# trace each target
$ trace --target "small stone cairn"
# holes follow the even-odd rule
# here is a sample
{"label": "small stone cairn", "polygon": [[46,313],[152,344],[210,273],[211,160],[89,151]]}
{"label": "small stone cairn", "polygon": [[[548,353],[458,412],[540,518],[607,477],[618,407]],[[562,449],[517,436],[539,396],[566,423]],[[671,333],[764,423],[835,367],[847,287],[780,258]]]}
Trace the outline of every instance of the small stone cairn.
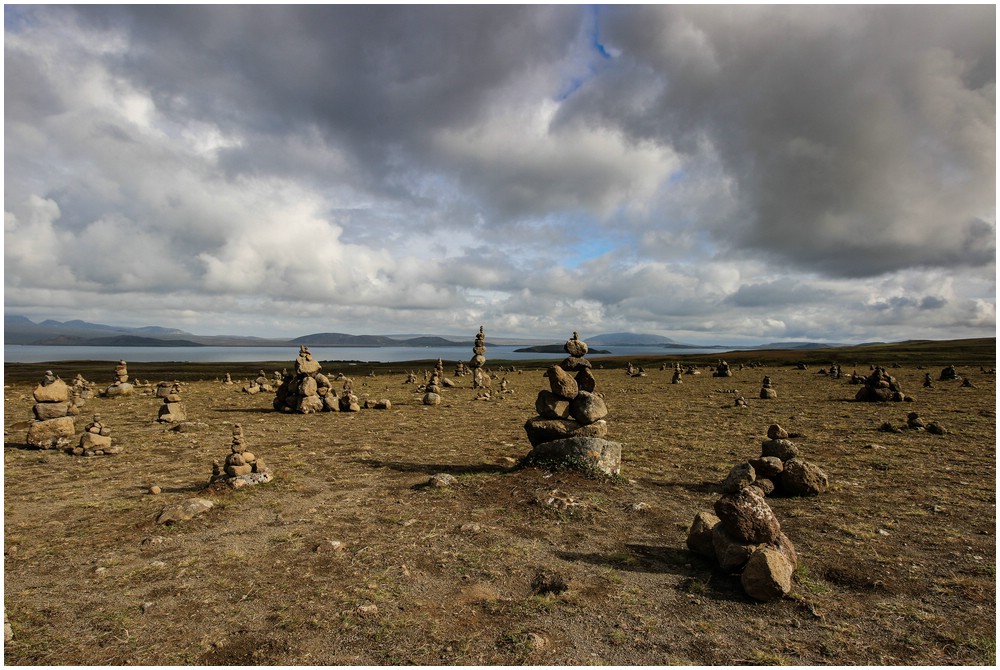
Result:
{"label": "small stone cairn", "polygon": [[99,415],[94,415],[92,422],[87,425],[82,435],[78,446],[66,450],[73,455],[89,457],[96,456],[121,454],[121,447],[112,445],[110,434],[110,429],[101,422]]}
{"label": "small stone cairn", "polygon": [[69,387],[50,371],[46,371],[43,380],[33,391],[35,403],[33,407],[34,420],[29,428],[26,440],[28,446],[40,449],[62,449],[68,447],[75,433],[74,421],[70,414]]}
{"label": "small stone cairn", "polygon": [[116,366],[114,374],[116,380],[102,392],[105,397],[113,397],[127,395],[131,395],[134,391],[134,386],[128,380],[129,378],[126,361],[120,360]]}
{"label": "small stone cairn", "polygon": [[[344,412],[358,412],[361,408],[358,396],[353,393],[353,380],[346,378],[343,385],[342,393],[337,401],[339,411]],[[336,398],[335,391],[332,396]],[[331,397],[329,393],[327,397]]]}
{"label": "small stone cairn", "polygon": [[424,387],[424,395],[422,401],[424,405],[438,405],[441,401],[441,393],[444,377],[444,372],[443,361],[439,358],[434,370],[430,375]]}
{"label": "small stone cairn", "polygon": [[702,511],[696,515],[688,533],[687,546],[694,552],[716,563],[726,572],[739,574],[745,593],[755,600],[763,602],[778,600],[792,590],[792,576],[797,565],[797,555],[790,539],[782,532],[777,518],[765,499],[761,490],[753,485],[723,495],[714,505],[714,513]]}
{"label": "small stone cairn", "polygon": [[713,373],[713,377],[732,377],[732,372],[727,362],[721,359],[718,365]]}
{"label": "small stone cairn", "polygon": [[864,384],[855,396],[855,400],[866,402],[913,401],[912,397],[904,396],[896,379],[887,373],[884,367],[875,367],[869,376],[864,379]]}
{"label": "small stone cairn", "polygon": [[486,361],[485,354],[487,350],[485,340],[484,327],[481,325],[479,331],[476,336],[473,349],[473,356],[467,366],[472,369],[474,389],[489,389],[491,386],[491,381],[489,375],[484,372],[484,366]]}
{"label": "small stone cairn", "polygon": [[760,399],[777,399],[777,391],[772,387],[772,383],[770,377],[765,375],[762,381],[762,386],[759,395]]}
{"label": "small stone cairn", "polygon": [[683,372],[681,367],[679,363],[675,365],[673,373],[671,380],[671,384],[679,384],[683,383]]}
{"label": "small stone cairn", "polygon": [[72,382],[71,391],[74,396],[79,396],[80,399],[85,400],[93,398],[94,394],[93,388],[94,384],[83,378],[81,374],[78,373]]}
{"label": "small stone cairn", "polygon": [[767,431],[768,439],[763,441],[761,456],[734,466],[722,484],[723,492],[729,494],[748,486],[759,488],[765,496],[775,493],[787,496],[813,496],[825,492],[828,487],[828,477],[819,466],[799,457],[799,447],[789,440],[787,431],[777,424],[772,424]]}
{"label": "small stone cairn", "polygon": [[163,398],[163,403],[160,408],[158,414],[157,421],[163,423],[179,423],[187,421],[186,411],[181,401],[180,392],[180,383],[176,381],[171,384],[166,382],[161,382],[157,387],[157,397]]}
{"label": "small stone cairn", "polygon": [[306,414],[324,411],[338,411],[336,392],[332,391],[329,379],[320,372],[322,366],[313,357],[307,346],[301,345],[295,363],[295,373],[284,377],[276,392],[272,406],[277,411]]}
{"label": "small stone cairn", "polygon": [[234,424],[232,431],[231,453],[227,457],[223,466],[217,462],[213,462],[213,474],[209,482],[210,486],[220,482],[232,488],[236,488],[270,482],[272,478],[271,472],[265,465],[263,459],[257,457],[246,448],[241,424]]}
{"label": "small stone cairn", "polygon": [[926,373],[922,384],[923,388],[932,388],[933,384],[930,372]]}
{"label": "small stone cairn", "polygon": [[231,375],[228,371],[227,373],[226,371],[225,376],[223,383],[225,385],[233,385],[234,383],[232,379]]}
{"label": "small stone cairn", "polygon": [[538,415],[528,420],[523,427],[533,448],[523,461],[528,464],[539,462],[560,462],[574,466],[593,467],[607,474],[620,474],[621,443],[605,440],[607,424],[604,418],[608,411],[602,396],[596,393],[596,380],[592,373],[592,364],[584,358],[588,351],[587,344],[574,332],[563,348],[569,356],[559,364],[549,367],[545,374],[551,388],[539,392],[535,406]]}

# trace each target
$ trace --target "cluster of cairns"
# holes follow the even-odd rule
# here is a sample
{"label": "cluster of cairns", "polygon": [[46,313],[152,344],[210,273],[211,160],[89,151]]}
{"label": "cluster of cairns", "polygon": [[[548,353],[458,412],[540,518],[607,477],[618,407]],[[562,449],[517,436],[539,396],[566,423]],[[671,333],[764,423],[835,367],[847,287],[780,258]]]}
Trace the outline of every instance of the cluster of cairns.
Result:
{"label": "cluster of cairns", "polygon": [[797,564],[797,555],[790,539],[782,532],[777,518],[767,502],[760,488],[748,486],[723,495],[714,505],[714,513],[702,511],[697,514],[689,531],[686,545],[694,552],[716,563],[727,573],[739,574],[744,591],[753,599],[764,602],[777,600],[791,591],[793,574]]}
{"label": "cluster of cairns", "polygon": [[85,428],[77,447],[66,449],[73,455],[89,457],[93,456],[112,455],[121,453],[121,447],[112,445],[110,434],[110,429],[101,422],[99,415],[94,415],[92,421]]}
{"label": "cluster of cairns", "polygon": [[798,447],[788,439],[789,433],[777,424],[772,424],[767,431],[767,439],[762,442],[761,456],[740,464],[733,467],[722,485],[723,492],[729,494],[751,486],[759,489],[764,496],[775,494],[790,496],[813,496],[825,492],[828,487],[828,478],[824,471],[816,465],[800,457]]}
{"label": "cluster of cairns", "polygon": [[639,366],[638,367],[634,366],[631,362],[628,362],[625,371],[626,375],[630,377],[645,377],[646,373],[643,367]]}
{"label": "cluster of cairns", "polygon": [[525,463],[556,462],[578,467],[595,468],[607,474],[620,473],[621,443],[605,440],[608,428],[605,418],[608,411],[602,396],[596,392],[596,382],[590,361],[584,358],[588,351],[588,345],[575,333],[563,346],[568,357],[558,364],[548,368],[545,374],[550,388],[539,392],[535,405],[538,415],[528,420],[524,427],[533,449],[524,459]]}
{"label": "cluster of cairns", "polygon": [[161,382],[157,385],[156,392],[156,397],[163,399],[163,403],[160,408],[158,414],[157,421],[163,423],[181,423],[187,421],[186,411],[181,401],[180,392],[180,385],[178,381],[171,382]]}
{"label": "cluster of cairns", "polygon": [[875,367],[871,374],[863,379],[863,386],[855,396],[855,400],[867,402],[912,401],[912,397],[903,394],[896,378],[888,374],[884,367]]}
{"label": "cluster of cairns", "polygon": [[[275,387],[271,385],[272,379],[269,379],[264,370],[260,370],[257,377],[249,382],[242,390],[245,393],[252,395],[262,392],[266,392],[270,393],[275,391]],[[282,379],[280,374],[276,370],[273,381],[275,381],[276,385],[280,385]]]}
{"label": "cluster of cairns", "polygon": [[835,379],[840,379],[842,375],[841,365],[837,364],[833,364],[829,369],[820,369],[817,374],[829,377]]}
{"label": "cluster of cairns", "polygon": [[75,434],[75,426],[72,416],[79,413],[79,408],[70,402],[70,393],[68,385],[50,371],[46,371],[45,375],[41,383],[37,385],[33,392],[35,403],[33,407],[34,420],[29,428],[26,441],[29,446],[40,449],[63,449],[69,447],[71,440]]}
{"label": "cluster of cairns", "polygon": [[231,453],[227,456],[223,465],[213,461],[213,473],[209,483],[211,485],[220,482],[232,488],[239,488],[243,486],[266,483],[272,480],[272,474],[261,459],[256,456],[246,448],[241,424],[234,424],[232,431]]}
{"label": "cluster of cairns", "polygon": [[114,374],[116,380],[102,392],[105,397],[114,397],[118,396],[129,395],[134,392],[134,385],[128,382],[129,378],[126,361],[120,360],[116,366]]}
{"label": "cluster of cairns", "polygon": [[777,398],[777,392],[772,386],[771,380],[769,376],[765,375],[762,381],[762,386],[759,395],[760,399],[773,399]]}
{"label": "cluster of cairns", "polygon": [[910,430],[925,431],[932,434],[941,435],[948,434],[947,430],[935,421],[927,422],[920,418],[918,412],[910,412],[907,417],[907,423],[901,427],[896,427],[889,420],[883,423],[878,430],[882,432],[901,433],[905,430]]}
{"label": "cluster of cairns", "polygon": [[713,373],[713,377],[732,377],[732,372],[727,362],[723,360],[721,360]]}

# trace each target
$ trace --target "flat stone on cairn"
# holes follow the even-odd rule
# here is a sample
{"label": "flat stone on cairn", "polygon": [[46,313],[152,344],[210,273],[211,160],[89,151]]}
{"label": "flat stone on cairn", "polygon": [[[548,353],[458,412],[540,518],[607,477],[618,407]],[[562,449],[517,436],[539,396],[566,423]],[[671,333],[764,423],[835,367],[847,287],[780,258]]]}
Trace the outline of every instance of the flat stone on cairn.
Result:
{"label": "flat stone on cairn", "polygon": [[686,543],[692,551],[716,563],[724,570],[731,573],[740,573],[744,591],[753,599],[764,602],[776,600],[790,592],[792,587],[792,575],[797,565],[797,555],[791,542],[781,530],[779,522],[759,489],[752,485],[722,496],[714,505],[715,514],[699,511],[691,525]]}
{"label": "flat stone on cairn", "polygon": [[33,408],[34,420],[28,430],[26,441],[29,446],[40,449],[60,449],[68,447],[75,433],[75,426],[70,412],[69,387],[50,371],[46,371],[43,380],[33,391],[33,396],[36,402]]}
{"label": "flat stone on cairn", "polygon": [[157,388],[157,397],[162,397],[164,401],[159,410],[157,421],[163,423],[180,423],[187,420],[186,412],[181,401],[180,392],[180,383],[175,381],[166,390],[165,396],[160,393],[165,387],[166,382],[160,383]]}
{"label": "flat stone on cairn", "polygon": [[528,420],[524,427],[533,449],[524,459],[525,463],[546,462],[559,462],[573,466],[593,467],[607,474],[620,473],[621,444],[603,439],[607,433],[607,408],[602,396],[595,392],[596,380],[592,374],[590,362],[584,358],[589,348],[574,331],[572,338],[565,343],[564,349],[569,356],[559,364],[549,367],[545,374],[549,382],[549,389],[540,391],[536,399],[535,407],[538,415]]}
{"label": "flat stone on cairn", "polygon": [[87,425],[77,447],[67,449],[71,454],[85,457],[108,455],[114,455],[121,452],[121,447],[113,446],[110,436],[110,429],[101,422],[99,415],[94,415],[92,422]]}
{"label": "flat stone on cairn", "polygon": [[234,424],[232,431],[231,453],[227,457],[223,466],[217,462],[213,462],[213,473],[209,483],[210,485],[220,482],[232,488],[236,488],[270,482],[273,478],[271,472],[265,465],[263,459],[259,458],[246,448],[241,424]]}

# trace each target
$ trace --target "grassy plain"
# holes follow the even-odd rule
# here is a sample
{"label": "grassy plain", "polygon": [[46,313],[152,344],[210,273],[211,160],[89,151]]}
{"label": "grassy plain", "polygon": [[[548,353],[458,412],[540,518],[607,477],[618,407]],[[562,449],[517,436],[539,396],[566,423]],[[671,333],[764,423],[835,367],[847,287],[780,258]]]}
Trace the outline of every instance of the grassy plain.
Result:
{"label": "grassy plain", "polygon": [[[237,381],[293,362],[217,365],[129,364],[133,378],[182,381],[187,416],[202,429],[178,433],[155,421],[161,400],[148,396],[88,400],[76,428],[98,412],[124,454],[90,459],[24,448],[35,385],[46,368],[69,380],[79,372],[103,386],[110,382],[113,363],[87,362],[4,366],[4,607],[15,637],[4,648],[4,664],[158,665],[163,664],[490,664],[574,665],[725,664],[993,664],[996,659],[996,380],[994,340],[954,343],[915,343],[836,350],[726,354],[735,376],[713,379],[707,369],[674,386],[660,362],[716,362],[713,356],[631,359],[648,371],[646,377],[626,377],[623,359],[596,358],[595,375],[609,407],[610,438],[624,443],[621,481],[591,478],[576,472],[510,467],[530,450],[522,426],[533,414],[544,363],[519,365],[507,378],[514,393],[479,402],[468,377],[458,378],[440,406],[424,407],[404,372],[430,369],[431,363],[349,366],[326,361],[323,372],[350,374],[361,398],[392,400],[392,410],[298,415],[275,413],[268,394],[249,396],[219,382],[227,370]],[[685,549],[686,530],[697,511],[711,509],[730,466],[758,454],[766,427],[774,421],[797,435],[793,441],[830,476],[830,491],[816,498],[770,498],[772,507],[800,556],[794,591],[776,603],[752,603],[732,578]],[[267,485],[209,496],[216,505],[200,517],[168,527],[153,521],[166,505],[205,494],[212,461],[226,457],[233,423],[241,423],[250,449],[268,461],[277,478]],[[870,364],[888,365],[913,403],[854,403],[857,387],[816,373],[833,362],[866,374]],[[877,432],[885,420],[903,426],[910,410],[945,426],[949,435]],[[942,367],[952,362],[976,387],[936,380]],[[536,593],[539,573],[566,581],[562,593]],[[458,478],[451,488],[426,487],[430,475],[444,472]],[[763,374],[771,376],[778,399],[757,399]],[[746,397],[749,408],[733,407],[735,389]],[[563,507],[546,504],[559,496],[576,504]],[[921,388],[925,371],[935,380],[933,388]],[[753,360],[765,367],[737,369]]]}

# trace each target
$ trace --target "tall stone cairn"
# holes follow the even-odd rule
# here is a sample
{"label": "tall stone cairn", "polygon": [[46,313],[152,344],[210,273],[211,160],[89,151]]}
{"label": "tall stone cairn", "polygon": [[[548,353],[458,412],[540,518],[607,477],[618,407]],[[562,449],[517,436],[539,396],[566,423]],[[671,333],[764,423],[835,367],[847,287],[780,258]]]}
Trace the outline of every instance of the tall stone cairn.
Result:
{"label": "tall stone cairn", "polygon": [[263,459],[259,458],[247,449],[241,424],[234,424],[232,431],[231,453],[226,457],[224,465],[214,462],[210,485],[219,482],[223,483],[232,488],[269,482],[273,478],[271,472],[265,465]]}
{"label": "tall stone cairn", "polygon": [[63,449],[69,447],[71,440],[75,434],[75,427],[73,419],[70,415],[69,386],[50,371],[46,371],[43,380],[33,391],[35,403],[33,407],[34,420],[29,428],[26,440],[28,446],[40,449]]}
{"label": "tall stone cairn", "polygon": [[126,361],[120,359],[115,368],[114,375],[115,380],[104,390],[103,395],[107,397],[112,397],[126,395],[130,395],[134,392],[134,388],[133,384],[129,382],[129,378]]}
{"label": "tall stone cairn", "polygon": [[298,356],[295,361],[295,373],[284,377],[276,392],[273,406],[275,410],[290,413],[294,412],[306,414],[324,411],[338,411],[337,394],[332,389],[329,379],[321,373],[321,364],[312,358],[312,354],[305,345],[301,345]]}
{"label": "tall stone cairn", "polygon": [[444,372],[443,361],[439,358],[434,370],[431,374],[424,388],[424,395],[422,401],[424,405],[438,405],[441,401],[441,391],[444,384]]}
{"label": "tall stone cairn", "polygon": [[157,385],[157,397],[163,397],[163,402],[158,413],[157,421],[163,423],[181,423],[187,421],[186,411],[181,401],[180,390],[180,383],[175,381],[167,387],[166,381]]}
{"label": "tall stone cairn", "polygon": [[485,356],[487,349],[485,343],[484,327],[481,325],[479,331],[476,336],[473,349],[473,356],[469,362],[468,367],[472,369],[474,389],[489,389],[491,384],[489,375],[484,372],[484,367],[486,360]]}
{"label": "tall stone cairn", "polygon": [[777,391],[772,387],[772,383],[770,377],[765,375],[762,381],[762,386],[759,395],[760,399],[773,399],[777,398]]}
{"label": "tall stone cairn", "polygon": [[608,474],[620,474],[621,443],[605,440],[608,428],[604,418],[609,412],[602,396],[596,392],[596,379],[592,373],[591,363],[585,357],[588,351],[587,344],[575,333],[563,346],[568,356],[560,364],[549,367],[544,376],[549,380],[549,388],[539,392],[535,406],[538,415],[528,420],[524,427],[533,449],[525,458],[525,463],[546,462],[560,462],[573,466],[593,467]]}

